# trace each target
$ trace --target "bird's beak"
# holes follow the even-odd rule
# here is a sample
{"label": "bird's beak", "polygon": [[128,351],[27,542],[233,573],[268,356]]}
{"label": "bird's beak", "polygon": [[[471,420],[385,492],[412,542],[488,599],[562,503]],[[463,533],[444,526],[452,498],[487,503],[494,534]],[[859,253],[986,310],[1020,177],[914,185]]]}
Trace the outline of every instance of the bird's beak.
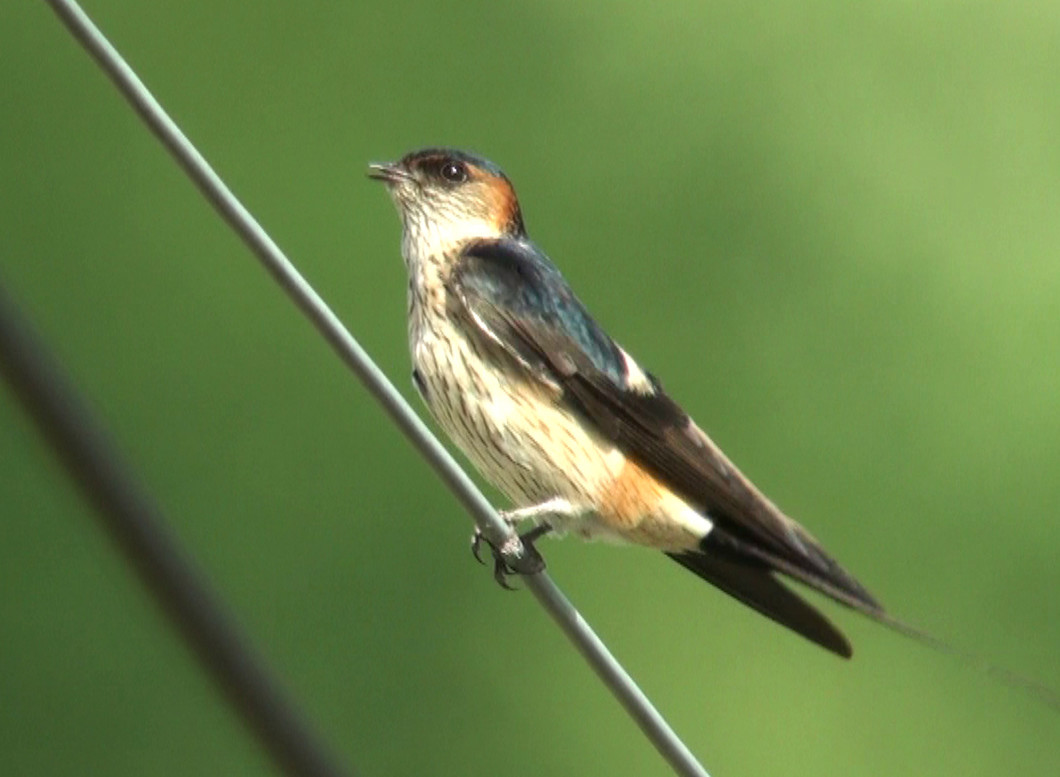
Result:
{"label": "bird's beak", "polygon": [[398,163],[371,163],[368,167],[367,177],[390,184],[405,180],[412,180],[411,174]]}

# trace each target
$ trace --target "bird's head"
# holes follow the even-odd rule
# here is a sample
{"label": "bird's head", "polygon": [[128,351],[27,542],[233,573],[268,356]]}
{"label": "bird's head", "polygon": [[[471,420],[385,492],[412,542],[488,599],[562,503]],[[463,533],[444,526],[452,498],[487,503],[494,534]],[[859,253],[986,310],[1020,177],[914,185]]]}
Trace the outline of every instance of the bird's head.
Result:
{"label": "bird's head", "polygon": [[519,204],[513,187],[502,171],[488,160],[465,152],[449,149],[431,148],[409,153],[397,162],[370,164],[368,176],[385,183],[400,213],[407,237],[417,240],[425,240],[440,248],[474,238],[520,237],[525,234]]}

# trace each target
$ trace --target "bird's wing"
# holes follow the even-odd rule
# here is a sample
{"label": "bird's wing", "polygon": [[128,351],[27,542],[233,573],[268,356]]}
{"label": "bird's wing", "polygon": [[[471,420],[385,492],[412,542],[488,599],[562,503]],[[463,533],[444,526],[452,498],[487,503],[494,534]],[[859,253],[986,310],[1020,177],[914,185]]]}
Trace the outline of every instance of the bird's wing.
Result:
{"label": "bird's wing", "polygon": [[479,240],[466,249],[447,282],[456,306],[482,337],[507,353],[519,366],[537,380],[556,389],[626,453],[690,503],[703,509],[715,525],[709,537],[711,549],[748,567],[787,574],[852,607],[872,615],[882,614],[882,608],[851,575],[842,569],[800,525],[783,514],[751,484],[680,407],[666,395],[658,381],[642,370],[596,323],[552,263],[534,245],[521,239]]}

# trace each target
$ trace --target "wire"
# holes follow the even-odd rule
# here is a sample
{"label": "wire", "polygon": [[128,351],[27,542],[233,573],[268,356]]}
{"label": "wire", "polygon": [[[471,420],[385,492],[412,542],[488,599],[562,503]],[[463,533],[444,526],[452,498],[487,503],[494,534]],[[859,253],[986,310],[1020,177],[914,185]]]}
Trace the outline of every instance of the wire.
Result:
{"label": "wire", "polygon": [[349,773],[315,737],[294,706],[287,700],[205,580],[167,527],[163,515],[124,465],[99,425],[0,287],[0,374],[9,382],[21,404],[59,456],[65,468],[95,508],[103,526],[203,664],[281,769],[292,775],[308,777],[336,777]]}
{"label": "wire", "polygon": [[[129,66],[78,5],[71,0],[47,0],[57,14],[197,186],[333,348],[339,357],[357,376],[467,510],[486,537],[497,547],[511,540],[512,533],[464,471],[436,439],[373,361],[176,125]],[[525,583],[672,768],[683,777],[710,777],[704,769],[565,596],[545,573],[524,576]]]}

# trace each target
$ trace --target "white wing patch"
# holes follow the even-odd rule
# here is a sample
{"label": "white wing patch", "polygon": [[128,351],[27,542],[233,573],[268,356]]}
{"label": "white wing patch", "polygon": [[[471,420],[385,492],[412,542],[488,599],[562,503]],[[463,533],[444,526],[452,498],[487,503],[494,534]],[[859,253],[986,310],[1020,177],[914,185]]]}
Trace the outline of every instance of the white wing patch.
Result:
{"label": "white wing patch", "polygon": [[647,374],[625,350],[619,347],[625,366],[627,388],[635,392],[647,395],[651,395],[655,393],[654,387]]}

